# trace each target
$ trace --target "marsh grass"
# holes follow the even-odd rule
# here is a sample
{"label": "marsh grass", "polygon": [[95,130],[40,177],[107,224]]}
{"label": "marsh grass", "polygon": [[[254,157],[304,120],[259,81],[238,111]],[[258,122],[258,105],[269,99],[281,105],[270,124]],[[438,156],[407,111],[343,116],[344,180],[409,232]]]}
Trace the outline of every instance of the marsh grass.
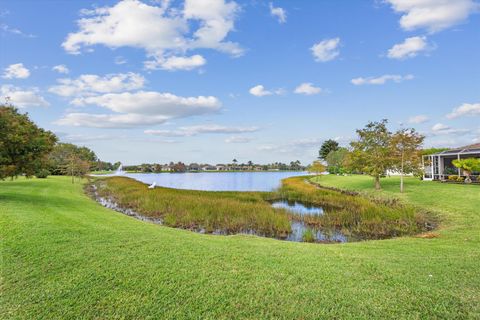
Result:
{"label": "marsh grass", "polygon": [[[133,210],[145,217],[162,220],[165,225],[199,232],[223,234],[252,233],[257,235],[285,239],[291,231],[291,222],[300,221],[311,228],[338,231],[352,239],[379,239],[416,234],[433,229],[434,223],[429,215],[410,206],[403,205],[394,199],[385,199],[369,197],[353,193],[347,193],[336,190],[320,188],[306,181],[306,177],[295,177],[284,179],[281,188],[274,192],[217,192],[173,189],[160,187],[149,190],[145,184],[126,177],[97,178],[94,183],[100,196],[114,201],[119,207]],[[277,200],[297,201],[309,205],[322,207],[325,212],[320,215],[304,215],[296,214],[284,209],[272,208],[270,201]]]}
{"label": "marsh grass", "polygon": [[305,180],[309,177],[291,177],[283,180],[282,187],[272,194],[270,200],[283,199],[289,201],[297,201],[324,208],[324,214],[298,217],[308,225],[319,228],[334,228],[347,234],[363,239],[379,239],[416,234],[433,229],[437,222],[435,218],[431,213],[400,203],[397,199],[373,197],[350,192],[348,193],[337,190],[322,188]]}
{"label": "marsh grass", "polygon": [[148,189],[146,185],[129,178],[121,177],[110,177],[103,179],[97,179],[95,183],[99,195],[113,200],[121,207],[131,209],[145,216],[152,218],[161,218],[164,224],[168,226],[210,233],[232,234],[246,232],[270,237],[285,238],[291,231],[288,215],[286,211],[273,209],[269,203],[264,200],[264,194],[259,192],[213,192],[164,188]]}

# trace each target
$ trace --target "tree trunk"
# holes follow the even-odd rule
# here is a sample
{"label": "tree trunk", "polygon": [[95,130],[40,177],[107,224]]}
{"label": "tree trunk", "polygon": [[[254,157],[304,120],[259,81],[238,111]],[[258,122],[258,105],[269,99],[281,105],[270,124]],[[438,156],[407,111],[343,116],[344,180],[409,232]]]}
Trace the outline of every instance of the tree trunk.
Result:
{"label": "tree trunk", "polygon": [[401,172],[400,179],[400,192],[403,193],[404,191],[404,176],[403,172]]}
{"label": "tree trunk", "polygon": [[381,188],[380,182],[380,178],[377,174],[377,176],[375,176],[375,188],[376,190],[380,190]]}

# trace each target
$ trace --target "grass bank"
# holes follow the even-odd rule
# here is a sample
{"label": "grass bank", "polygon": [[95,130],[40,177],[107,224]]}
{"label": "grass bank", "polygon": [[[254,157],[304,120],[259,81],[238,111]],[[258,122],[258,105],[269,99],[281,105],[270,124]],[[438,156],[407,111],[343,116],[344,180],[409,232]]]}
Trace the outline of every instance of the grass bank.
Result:
{"label": "grass bank", "polygon": [[[233,318],[308,319],[330,318],[355,319],[478,319],[480,315],[480,189],[476,186],[446,185],[407,179],[405,195],[398,194],[398,178],[384,179],[382,195],[398,197],[409,204],[441,212],[443,222],[437,238],[428,239],[411,237],[323,246],[242,235],[230,236],[212,236],[146,223],[104,208],[86,196],[79,184],[72,185],[68,178],[51,177],[43,179],[0,181],[1,275],[0,319],[155,318],[186,319],[229,319]],[[369,177],[330,177],[322,178],[321,184],[368,192],[373,189]]]}

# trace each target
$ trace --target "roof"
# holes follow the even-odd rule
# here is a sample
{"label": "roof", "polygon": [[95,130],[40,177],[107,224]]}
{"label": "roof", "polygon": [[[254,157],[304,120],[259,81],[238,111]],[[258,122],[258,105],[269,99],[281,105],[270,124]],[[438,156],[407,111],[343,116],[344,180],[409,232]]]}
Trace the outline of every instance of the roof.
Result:
{"label": "roof", "polygon": [[448,155],[467,154],[480,154],[480,143],[476,143],[478,144],[474,144],[458,148],[456,148],[433,154],[435,155]]}

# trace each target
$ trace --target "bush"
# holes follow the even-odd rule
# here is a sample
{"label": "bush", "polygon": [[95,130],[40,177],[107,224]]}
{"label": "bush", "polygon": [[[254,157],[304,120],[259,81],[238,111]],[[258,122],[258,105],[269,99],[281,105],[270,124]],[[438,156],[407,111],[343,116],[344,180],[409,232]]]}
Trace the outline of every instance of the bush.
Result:
{"label": "bush", "polygon": [[39,178],[43,179],[48,177],[51,173],[46,169],[42,169],[38,171],[35,174],[36,177]]}
{"label": "bush", "polygon": [[314,232],[310,229],[306,229],[308,230],[305,230],[302,236],[302,240],[305,242],[311,242],[309,243],[315,242],[315,237]]}
{"label": "bush", "polygon": [[448,180],[451,181],[457,181],[458,177],[459,176],[454,175],[450,175],[449,177],[448,175]]}
{"label": "bush", "polygon": [[460,176],[458,178],[457,176],[457,181],[460,182],[464,182],[465,178]]}

